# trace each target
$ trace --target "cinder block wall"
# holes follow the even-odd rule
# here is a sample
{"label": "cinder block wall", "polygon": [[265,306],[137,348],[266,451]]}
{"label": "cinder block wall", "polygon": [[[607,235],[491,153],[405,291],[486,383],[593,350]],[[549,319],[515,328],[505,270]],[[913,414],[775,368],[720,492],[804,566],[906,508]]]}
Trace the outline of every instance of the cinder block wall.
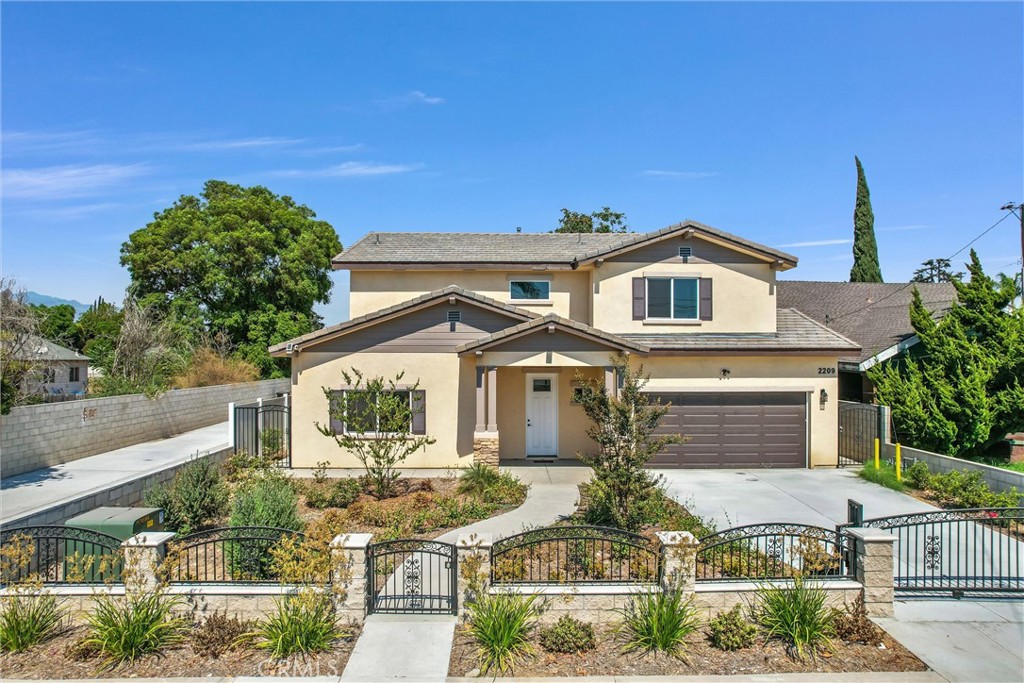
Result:
{"label": "cinder block wall", "polygon": [[[912,448],[902,445],[901,452],[904,463],[915,458],[926,463],[932,473],[943,473],[955,470],[980,472],[983,478],[992,490],[1001,492],[1016,488],[1019,492],[1024,493],[1024,474],[1014,471]],[[895,458],[895,444],[887,443],[882,446],[881,453],[882,457],[888,460]]]}
{"label": "cinder block wall", "polygon": [[227,406],[230,402],[243,403],[289,391],[291,380],[284,378],[256,382],[169,391],[152,400],[141,394],[17,407],[8,415],[0,417],[0,477],[7,477],[38,469],[72,461],[102,452],[171,436],[228,420]]}

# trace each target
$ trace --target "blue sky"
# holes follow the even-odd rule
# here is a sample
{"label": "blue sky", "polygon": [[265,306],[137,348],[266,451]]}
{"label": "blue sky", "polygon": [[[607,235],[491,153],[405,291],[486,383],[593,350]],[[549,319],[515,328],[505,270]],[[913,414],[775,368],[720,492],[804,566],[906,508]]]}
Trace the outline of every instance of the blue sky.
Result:
{"label": "blue sky", "polygon": [[[346,246],[369,230],[544,231],[556,226],[561,207],[588,212],[606,205],[626,213],[634,230],[656,229],[689,217],[797,254],[802,262],[786,278],[847,280],[855,184],[854,153],[864,162],[871,188],[882,267],[887,281],[905,281],[923,259],[947,256],[1001,217],[1001,204],[1024,199],[1024,8],[1022,3],[706,4],[126,4],[2,4],[3,271],[31,290],[67,298],[120,300],[129,278],[118,262],[119,244],[182,194],[197,194],[207,178],[266,186],[309,206],[334,226]],[[975,245],[988,269],[1011,272],[1019,266],[1019,224],[1011,217]],[[321,309],[328,323],[347,317],[345,278],[339,273],[331,304]]]}

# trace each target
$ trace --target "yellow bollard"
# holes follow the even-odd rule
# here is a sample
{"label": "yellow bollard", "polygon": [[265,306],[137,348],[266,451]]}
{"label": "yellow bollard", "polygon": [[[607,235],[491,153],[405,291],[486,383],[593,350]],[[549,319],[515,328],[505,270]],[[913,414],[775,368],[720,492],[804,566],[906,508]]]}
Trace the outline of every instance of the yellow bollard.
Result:
{"label": "yellow bollard", "polygon": [[880,439],[876,438],[874,440],[874,466],[877,472],[880,468]]}
{"label": "yellow bollard", "polygon": [[895,461],[896,477],[898,481],[902,480],[901,453],[901,444],[897,443],[895,446]]}

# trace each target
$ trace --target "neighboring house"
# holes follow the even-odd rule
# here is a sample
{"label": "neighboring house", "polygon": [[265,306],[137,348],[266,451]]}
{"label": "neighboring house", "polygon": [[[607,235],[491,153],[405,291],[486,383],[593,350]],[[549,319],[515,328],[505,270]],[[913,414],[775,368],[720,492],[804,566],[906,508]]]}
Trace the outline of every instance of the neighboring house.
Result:
{"label": "neighboring house", "polygon": [[38,367],[26,388],[27,393],[41,395],[44,399],[53,401],[84,397],[87,391],[89,370],[89,358],[78,352],[47,339],[39,338],[25,345],[25,353]]}
{"label": "neighboring house", "polygon": [[408,397],[416,412],[410,428],[437,440],[405,461],[408,467],[461,467],[474,460],[495,463],[535,457],[571,459],[595,446],[585,433],[589,420],[573,400],[580,377],[603,379],[607,387],[619,386],[609,358],[623,353],[651,379],[645,390],[672,405],[660,429],[689,436],[687,443],[668,447],[651,464],[668,467],[801,467],[837,465],[837,365],[839,357],[860,352],[857,344],[794,310],[776,307],[776,273],[796,267],[796,257],[696,222],[687,221],[661,230],[642,234],[371,233],[334,259],[334,268],[350,270],[350,320],[272,347],[272,355],[292,358],[292,446],[294,467],[312,467],[323,460],[338,468],[358,466],[356,459],[316,430],[314,422],[345,430],[344,421],[331,421],[323,388],[344,392],[342,370],[354,366],[366,374],[393,377],[401,371],[409,384],[419,380],[419,392]]}
{"label": "neighboring house", "polygon": [[[779,280],[778,285],[778,304],[780,308],[794,308],[858,344],[861,348],[859,352],[841,356],[839,363],[839,399],[869,403],[874,400],[874,387],[865,374],[869,368],[898,355],[919,342],[908,317],[913,288],[905,283],[864,283],[799,281]],[[952,283],[914,283],[927,309],[940,318],[956,300],[956,289]]]}

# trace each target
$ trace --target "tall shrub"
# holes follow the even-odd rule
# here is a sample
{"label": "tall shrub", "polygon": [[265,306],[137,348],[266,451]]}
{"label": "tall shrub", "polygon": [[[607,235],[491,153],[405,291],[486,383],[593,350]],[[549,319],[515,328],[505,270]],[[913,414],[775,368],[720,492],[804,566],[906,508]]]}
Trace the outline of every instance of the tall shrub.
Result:
{"label": "tall shrub", "polygon": [[855,156],[857,175],[857,187],[854,217],[854,241],[853,248],[854,262],[851,270],[850,281],[879,283],[883,282],[878,255],[877,245],[874,229],[874,219],[869,191],[863,167],[859,159]]}

